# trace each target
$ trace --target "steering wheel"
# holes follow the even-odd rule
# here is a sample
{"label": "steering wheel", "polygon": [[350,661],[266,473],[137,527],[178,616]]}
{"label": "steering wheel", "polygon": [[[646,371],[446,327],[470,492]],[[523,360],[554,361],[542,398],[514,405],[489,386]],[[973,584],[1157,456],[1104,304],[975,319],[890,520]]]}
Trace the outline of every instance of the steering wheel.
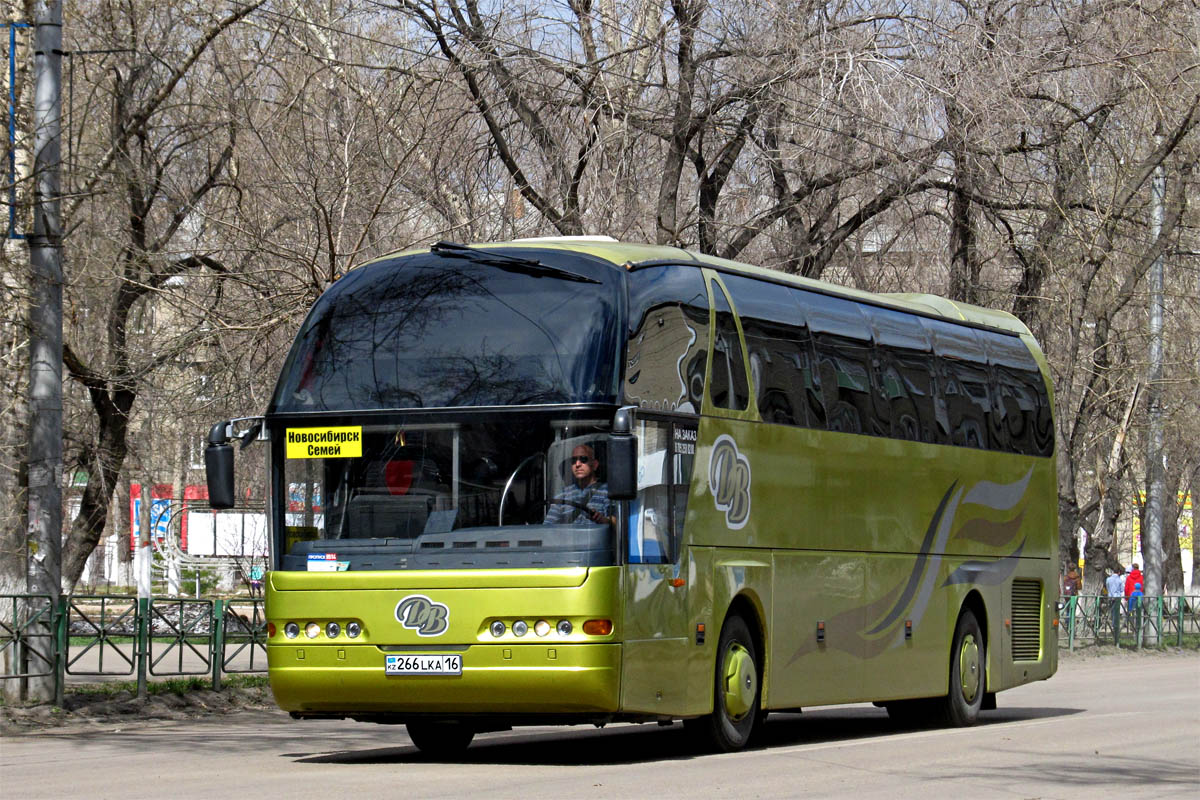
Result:
{"label": "steering wheel", "polygon": [[547,507],[557,504],[569,506],[582,511],[585,517],[591,522],[598,524],[592,515],[600,513],[585,504],[565,499],[556,498],[542,501],[543,505]]}
{"label": "steering wheel", "polygon": [[540,461],[544,463],[545,457],[545,453],[537,452],[522,460],[516,467],[510,475],[507,480],[501,494],[498,513],[498,525],[503,526],[504,513],[507,499],[519,474],[526,466]]}
{"label": "steering wheel", "polygon": [[580,510],[590,516],[594,511],[585,504],[573,501],[562,499],[549,499],[542,502],[547,506],[554,504],[558,504],[570,506]]}

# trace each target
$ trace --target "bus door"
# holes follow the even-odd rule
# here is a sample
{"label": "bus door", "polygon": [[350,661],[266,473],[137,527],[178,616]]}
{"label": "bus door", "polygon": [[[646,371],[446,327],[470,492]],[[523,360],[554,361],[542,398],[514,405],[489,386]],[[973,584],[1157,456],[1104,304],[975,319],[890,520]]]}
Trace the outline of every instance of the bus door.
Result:
{"label": "bus door", "polygon": [[688,603],[689,577],[681,551],[683,526],[695,452],[697,421],[639,415],[637,433],[639,450],[637,499],[629,504],[623,608],[622,710],[646,713],[679,714],[687,712],[687,684],[680,671],[690,653]]}

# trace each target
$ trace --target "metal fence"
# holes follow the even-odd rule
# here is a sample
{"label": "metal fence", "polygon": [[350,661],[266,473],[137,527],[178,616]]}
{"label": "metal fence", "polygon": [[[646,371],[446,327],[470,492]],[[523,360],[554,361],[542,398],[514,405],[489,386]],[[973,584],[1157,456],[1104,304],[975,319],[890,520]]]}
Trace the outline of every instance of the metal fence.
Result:
{"label": "metal fence", "polygon": [[138,598],[134,596],[90,595],[66,595],[56,603],[47,595],[0,595],[0,663],[3,667],[0,679],[8,681],[53,676],[59,703],[68,675],[104,678],[136,677],[138,696],[145,696],[148,676],[207,676],[218,690],[224,675],[238,673],[261,673],[266,671],[266,625],[262,598],[232,599]]}
{"label": "metal fence", "polygon": [[1059,604],[1059,643],[1072,650],[1079,644],[1106,644],[1137,649],[1148,647],[1183,646],[1187,636],[1200,636],[1200,596],[1168,596],[1142,597],[1132,604],[1124,598],[1081,595],[1061,598]]}

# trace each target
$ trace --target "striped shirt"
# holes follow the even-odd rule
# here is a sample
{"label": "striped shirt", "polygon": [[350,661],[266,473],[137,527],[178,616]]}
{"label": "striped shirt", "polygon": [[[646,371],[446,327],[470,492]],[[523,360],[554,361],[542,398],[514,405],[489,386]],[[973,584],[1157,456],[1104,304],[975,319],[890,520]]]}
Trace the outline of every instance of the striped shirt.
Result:
{"label": "striped shirt", "polygon": [[591,523],[592,521],[588,513],[581,508],[566,503],[574,503],[600,513],[607,517],[612,515],[612,505],[609,500],[607,483],[597,482],[582,489],[572,482],[554,499],[568,502],[558,503],[551,501],[544,520],[545,524],[566,524],[580,522]]}

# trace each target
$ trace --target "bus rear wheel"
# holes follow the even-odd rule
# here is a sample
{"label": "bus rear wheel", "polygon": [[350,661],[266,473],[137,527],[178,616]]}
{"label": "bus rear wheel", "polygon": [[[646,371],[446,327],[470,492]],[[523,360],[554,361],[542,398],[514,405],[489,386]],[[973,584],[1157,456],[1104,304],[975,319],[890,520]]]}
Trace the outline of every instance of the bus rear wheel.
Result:
{"label": "bus rear wheel", "polygon": [[945,722],[957,728],[976,724],[986,693],[985,668],[986,660],[986,648],[981,628],[973,612],[969,609],[964,609],[958,618],[950,656],[949,673],[949,690],[941,713]]}
{"label": "bus rear wheel", "polygon": [[740,749],[747,744],[761,715],[759,711],[761,686],[759,660],[756,646],[748,625],[740,616],[734,616],[727,621],[722,630],[718,646],[714,682],[713,712],[709,715],[685,722],[685,726],[702,747],[720,752],[728,752]]}
{"label": "bus rear wheel", "polygon": [[468,748],[476,732],[462,723],[450,721],[423,721],[421,722],[407,722],[406,728],[412,742],[422,752],[432,756],[459,756]]}

